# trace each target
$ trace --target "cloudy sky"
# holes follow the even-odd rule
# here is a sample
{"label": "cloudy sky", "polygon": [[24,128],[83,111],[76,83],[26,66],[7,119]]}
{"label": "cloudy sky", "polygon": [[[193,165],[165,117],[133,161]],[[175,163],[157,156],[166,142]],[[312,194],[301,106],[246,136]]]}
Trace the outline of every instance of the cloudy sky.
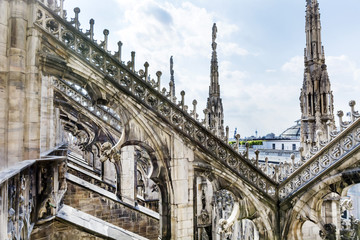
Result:
{"label": "cloudy sky", "polygon": [[[163,71],[162,86],[167,88],[170,77],[169,68],[169,58],[173,55],[177,97],[182,89],[186,92],[185,101],[191,110],[193,98],[198,100],[198,109],[205,109],[210,79],[211,37],[212,24],[216,21],[218,29],[217,39],[220,82],[225,115],[225,124],[230,127],[230,135],[234,133],[235,126],[242,137],[254,135],[257,129],[259,137],[271,132],[277,135],[294,124],[295,120],[300,119],[299,95],[303,77],[303,56],[305,44],[305,0],[191,0],[187,1],[175,0],[65,0],[68,17],[74,17],[73,8],[80,7],[81,29],[89,29],[89,18],[95,19],[95,39],[103,40],[102,30],[109,29],[110,50],[117,51],[117,41],[123,41],[123,50],[122,59],[126,61],[130,60],[130,51],[136,51],[136,70],[143,69],[144,62],[148,61],[150,65],[150,73],[154,78],[157,70]],[[322,25],[322,37],[335,103],[335,110],[349,111],[348,102],[352,99],[359,101],[360,75],[360,0],[319,0]]]}

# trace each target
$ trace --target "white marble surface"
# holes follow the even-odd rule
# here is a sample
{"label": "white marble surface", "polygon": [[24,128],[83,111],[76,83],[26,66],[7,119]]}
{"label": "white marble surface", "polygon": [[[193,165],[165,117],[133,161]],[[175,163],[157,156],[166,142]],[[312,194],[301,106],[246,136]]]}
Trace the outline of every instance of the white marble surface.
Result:
{"label": "white marble surface", "polygon": [[63,205],[63,206],[56,216],[58,218],[65,221],[80,227],[86,230],[106,237],[110,239],[136,240],[144,240],[148,239],[138,235],[121,228],[88,214],[71,207],[67,205]]}

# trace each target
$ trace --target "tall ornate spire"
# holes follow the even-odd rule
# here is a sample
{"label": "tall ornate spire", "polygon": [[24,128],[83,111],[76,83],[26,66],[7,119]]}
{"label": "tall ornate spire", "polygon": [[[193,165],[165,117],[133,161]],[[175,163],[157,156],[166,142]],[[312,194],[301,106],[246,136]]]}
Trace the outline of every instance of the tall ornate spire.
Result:
{"label": "tall ornate spire", "polygon": [[217,47],[217,43],[215,42],[217,34],[217,28],[216,23],[213,24],[212,33],[212,50],[211,69],[211,83],[209,89],[209,95],[212,96],[216,97],[220,97],[220,89],[219,80],[218,65],[216,47]]}
{"label": "tall ornate spire", "polygon": [[301,90],[300,103],[302,115],[301,121],[301,143],[304,148],[308,150],[320,142],[329,140],[329,132],[334,128],[333,101],[333,96],[325,62],[325,55],[321,40],[321,26],[318,0],[306,0],[306,25],[305,29],[306,35],[306,47],[304,53],[304,66],[305,64],[303,86]]}
{"label": "tall ornate spire", "polygon": [[322,45],[321,38],[321,26],[319,9],[319,5],[317,0],[307,0],[306,13],[306,39],[305,58],[305,62],[310,65],[313,64],[324,64],[325,62],[324,49]]}
{"label": "tall ornate spire", "polygon": [[173,96],[175,96],[175,84],[174,77],[173,62],[173,56],[171,56],[170,59],[170,76],[171,74],[170,79],[170,81],[173,85],[172,92],[173,90]]}
{"label": "tall ornate spire", "polygon": [[222,99],[220,97],[220,89],[219,80],[218,65],[216,49],[217,45],[215,41],[216,40],[217,30],[216,24],[214,22],[212,29],[212,55],[211,64],[210,77],[211,79],[209,89],[209,96],[207,102],[207,107],[204,111],[206,115],[206,123],[207,127],[211,129],[215,134],[221,138],[224,138],[223,113]]}

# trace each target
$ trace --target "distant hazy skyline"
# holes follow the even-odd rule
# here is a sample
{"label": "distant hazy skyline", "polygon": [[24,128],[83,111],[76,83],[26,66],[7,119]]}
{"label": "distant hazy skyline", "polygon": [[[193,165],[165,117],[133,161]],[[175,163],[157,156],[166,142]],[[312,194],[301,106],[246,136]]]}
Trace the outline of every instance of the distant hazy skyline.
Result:
{"label": "distant hazy skyline", "polygon": [[[295,124],[295,120],[301,119],[299,97],[303,79],[303,56],[305,44],[305,0],[225,0],[221,1],[197,0],[190,1],[140,0],[133,1],[123,0],[65,0],[68,18],[74,17],[73,8],[80,7],[81,29],[89,29],[89,18],[95,18],[95,39],[103,41],[103,29],[109,29],[109,50],[117,51],[117,41],[123,41],[122,59],[126,61],[130,60],[130,51],[136,51],[136,70],[142,69],[145,61],[149,62],[151,76],[155,78],[156,71],[163,71],[162,86],[167,88],[170,79],[169,64],[170,55],[174,58],[176,93],[179,99],[181,89],[186,91],[185,101],[191,110],[192,99],[197,99],[200,118],[204,118],[202,111],[205,107],[210,83],[211,36],[212,23],[216,22],[218,30],[217,36],[220,83],[224,108],[225,124],[229,126],[231,136],[235,127],[242,137],[254,135],[256,130],[261,137],[271,132],[278,135],[287,128]],[[322,30],[322,37],[334,98],[335,114],[338,110],[349,111],[348,102],[352,99],[356,100],[360,110],[360,27],[360,0],[318,0],[320,7]]]}

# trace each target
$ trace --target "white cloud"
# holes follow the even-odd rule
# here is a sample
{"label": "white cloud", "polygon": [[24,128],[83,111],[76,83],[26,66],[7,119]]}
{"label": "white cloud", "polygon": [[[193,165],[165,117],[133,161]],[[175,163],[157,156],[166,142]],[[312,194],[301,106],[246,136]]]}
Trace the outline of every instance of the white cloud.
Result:
{"label": "white cloud", "polygon": [[[230,125],[230,129],[237,127],[239,133],[247,136],[254,133],[257,128],[259,134],[263,136],[271,131],[279,134],[293,123],[299,116],[298,86],[289,81],[285,83],[273,81],[266,79],[256,79],[256,73],[244,71],[240,71],[232,68],[232,62],[225,61],[220,63],[220,76],[221,80],[225,78],[227,83],[232,83],[227,85],[221,84],[226,123]],[[269,69],[265,72],[276,72],[276,69]]]}
{"label": "white cloud", "polygon": [[132,47],[136,47],[137,52],[141,52],[142,55],[149,57],[155,56],[160,59],[166,56],[166,62],[170,54],[177,56],[186,56],[188,57],[196,55],[208,56],[210,45],[213,14],[206,11],[206,9],[198,7],[189,2],[183,2],[180,6],[176,6],[169,2],[164,3],[153,0],[146,0],[144,1],[133,1],[131,7],[126,8],[124,21],[126,22],[126,27],[116,32],[119,36],[126,39],[126,43]]}
{"label": "white cloud", "polygon": [[219,47],[219,52],[221,52],[226,56],[237,55],[241,56],[245,56],[249,54],[249,53],[246,49],[239,47],[238,43],[230,42],[223,43],[223,41]]}
{"label": "white cloud", "polygon": [[281,71],[287,72],[299,74],[300,72],[300,75],[303,71],[304,65],[303,60],[304,62],[304,58],[300,56],[296,56],[289,59],[291,60],[282,65],[281,69],[283,70]]}
{"label": "white cloud", "polygon": [[[179,3],[173,2],[154,0],[132,1],[128,6],[124,0],[117,0],[120,8],[124,7],[125,11],[123,15],[118,20],[124,27],[116,32],[117,38],[122,39],[123,43],[124,59],[128,59],[132,50],[136,50],[137,68],[141,68],[144,61],[148,61],[152,69],[168,69],[169,58],[172,54],[177,62],[182,62],[183,57],[187,62],[192,61],[196,61],[200,58],[208,58],[211,54],[211,32],[214,19],[217,19],[218,32],[217,37],[219,55],[224,56],[230,56],[237,55],[244,56],[250,54],[247,50],[237,45],[237,43],[231,41],[234,33],[238,31],[238,27],[213,13],[188,1]],[[194,62],[193,65],[198,64]]]}
{"label": "white cloud", "polygon": [[327,62],[329,74],[334,76],[339,77],[343,76],[349,78],[350,82],[347,82],[348,85],[352,85],[360,80],[360,67],[358,66],[357,66],[356,62],[351,59],[347,56],[346,55],[342,55],[340,56],[331,56],[327,57]]}
{"label": "white cloud", "polygon": [[355,61],[346,55],[342,55],[338,56],[327,56],[326,61],[328,67],[328,71],[334,96],[334,109],[336,113],[338,110],[342,110],[347,113],[350,109],[347,103],[351,100],[357,100],[359,103],[358,95],[360,88],[359,84],[360,78],[360,68]]}
{"label": "white cloud", "polygon": [[269,73],[274,73],[278,71],[275,69],[268,69],[264,72]]}

